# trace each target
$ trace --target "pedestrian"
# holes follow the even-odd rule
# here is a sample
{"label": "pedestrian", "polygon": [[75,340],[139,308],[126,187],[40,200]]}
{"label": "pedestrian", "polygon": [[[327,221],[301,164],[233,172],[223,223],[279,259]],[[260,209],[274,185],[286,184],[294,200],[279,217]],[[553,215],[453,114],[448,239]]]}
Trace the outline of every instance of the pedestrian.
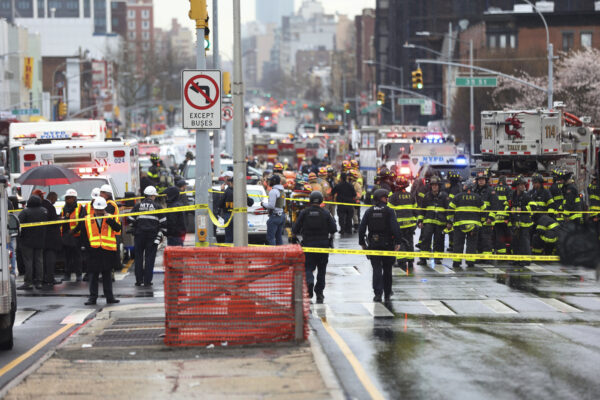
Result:
{"label": "pedestrian", "polygon": [[269,245],[283,245],[282,238],[285,221],[285,216],[284,211],[285,205],[284,188],[281,184],[281,180],[279,175],[274,174],[269,179],[268,183],[271,188],[268,194],[268,202],[262,202],[262,207],[268,210],[269,216],[267,223],[267,241]]}
{"label": "pedestrian", "polygon": [[[36,226],[30,227],[22,228],[18,244],[21,249],[25,271],[24,284],[18,287],[19,290],[32,290],[35,284],[36,289],[42,289],[43,269],[43,254],[46,230],[46,226]],[[48,218],[46,209],[42,207],[42,200],[40,196],[32,194],[26,204],[26,208],[19,214],[18,218],[21,224],[45,222]]]}
{"label": "pedestrian", "polygon": [[65,204],[61,212],[61,219],[70,220],[68,224],[62,224],[62,237],[65,259],[65,271],[63,281],[68,282],[71,280],[71,275],[75,273],[77,283],[82,280],[82,253],[81,249],[82,245],[81,234],[81,230],[74,231],[78,224],[77,220],[86,216],[84,207],[78,203],[78,194],[75,189],[71,188],[66,191],[65,198]]}
{"label": "pedestrian", "polygon": [[353,185],[348,181],[346,172],[342,172],[340,175],[340,182],[333,188],[332,193],[336,202],[346,204],[338,204],[337,209],[340,228],[339,232],[343,235],[346,234],[352,235],[352,227],[354,210],[354,206],[348,204],[355,204],[357,194]]}
{"label": "pedestrian", "polygon": [[[170,246],[184,246],[185,237],[187,232],[185,214],[182,210],[178,212],[173,212],[166,214],[167,221],[166,222],[167,229],[166,227],[167,245]],[[179,188],[172,186],[165,191],[167,208],[183,207],[184,205],[181,199]]]}
{"label": "pedestrian", "polygon": [[131,213],[144,212],[150,212],[150,213],[137,216],[127,217],[134,229],[135,272],[136,281],[134,286],[152,287],[153,273],[157,249],[166,231],[166,225],[167,219],[164,214],[152,214],[152,212],[163,208],[155,201],[158,194],[155,186],[148,186],[144,192],[145,198],[132,209]]}
{"label": "pedestrian", "polygon": [[[514,180],[512,185],[516,189],[513,193],[511,201],[511,223],[513,234],[512,246],[513,254],[518,255],[531,255],[531,231],[533,224],[531,213],[531,200],[526,190],[526,180],[520,175]],[[518,262],[513,262],[514,265],[525,266],[529,265],[529,261],[522,261]]]}
{"label": "pedestrian", "polygon": [[[414,235],[417,223],[417,218],[418,214],[416,201],[412,195],[406,189],[410,184],[408,180],[405,176],[401,175],[396,178],[395,191],[389,200],[388,206],[395,211],[396,217],[400,231],[400,251],[414,252]],[[398,268],[412,269],[414,266],[414,258],[410,258],[398,257],[396,264]]]}
{"label": "pedestrian", "polygon": [[[333,248],[333,236],[337,230],[335,220],[327,210],[321,207],[324,200],[323,194],[318,191],[314,191],[310,194],[309,201],[310,206],[301,211],[297,219],[292,228],[293,236],[302,235],[302,246],[318,248]],[[324,300],[325,278],[329,253],[305,253],[305,264],[306,280],[309,296],[312,300],[313,292],[316,293],[316,304],[322,304]],[[314,272],[317,268],[317,275],[316,286],[314,282]]]}
{"label": "pedestrian", "polygon": [[88,269],[90,273],[89,289],[90,295],[88,300],[84,305],[96,305],[98,296],[98,286],[100,274],[102,274],[103,293],[107,304],[113,304],[121,302],[113,294],[111,274],[112,268],[112,261],[117,250],[117,246],[116,233],[121,230],[121,225],[117,217],[106,212],[107,206],[106,200],[101,196],[93,200],[92,206],[94,214],[86,216],[82,228],[81,224],[75,229],[85,229],[87,235],[86,246],[90,255]]}
{"label": "pedestrian", "polygon": [[[466,245],[466,254],[477,254],[478,237],[482,226],[481,217],[485,207],[484,203],[480,195],[476,191],[473,184],[467,184],[464,191],[454,196],[448,206],[451,211],[448,217],[448,228],[453,230],[453,253],[460,254],[465,253],[465,243]],[[456,269],[461,267],[461,259],[454,258],[452,267]],[[469,259],[466,266],[472,268],[475,264],[475,260]]]}
{"label": "pedestrian", "polygon": [[[234,226],[233,221],[230,220],[232,216],[234,207],[233,178],[233,174],[230,176],[225,176],[225,185],[221,187],[224,191],[218,206],[218,210],[217,214],[222,215],[223,219],[226,223],[230,222],[226,228],[225,226],[225,243],[233,243],[233,230]],[[247,206],[249,207],[253,205],[255,200],[249,197],[247,199]]]}
{"label": "pedestrian", "polygon": [[[389,191],[382,189],[377,189],[373,195],[373,199],[374,205],[366,211],[361,221],[359,228],[359,244],[363,249],[376,250],[398,251],[400,249],[401,235],[394,211],[387,206]],[[391,301],[392,289],[392,267],[397,258],[393,256],[369,256],[373,270],[372,283],[374,294],[373,302],[382,302],[382,294],[386,302]]]}
{"label": "pedestrian", "polygon": [[[433,252],[442,253],[444,250],[445,229],[447,225],[447,215],[446,211],[448,204],[448,197],[447,193],[441,190],[441,182],[440,178],[436,176],[430,177],[429,190],[426,194],[421,205],[424,210],[421,210],[418,219],[418,226],[421,231],[421,243],[417,246],[422,251],[431,252],[433,243]],[[427,265],[427,258],[421,257],[418,265]],[[441,264],[441,259],[435,258],[435,264]]]}
{"label": "pedestrian", "polygon": [[[62,241],[59,223],[46,226],[46,233],[44,243],[44,262],[43,285],[46,286],[51,286],[61,283],[54,278],[56,260],[58,254],[62,249]],[[59,218],[54,205],[58,198],[57,193],[50,191],[47,196],[46,199],[42,200],[42,207],[47,210],[48,221],[57,221]]]}

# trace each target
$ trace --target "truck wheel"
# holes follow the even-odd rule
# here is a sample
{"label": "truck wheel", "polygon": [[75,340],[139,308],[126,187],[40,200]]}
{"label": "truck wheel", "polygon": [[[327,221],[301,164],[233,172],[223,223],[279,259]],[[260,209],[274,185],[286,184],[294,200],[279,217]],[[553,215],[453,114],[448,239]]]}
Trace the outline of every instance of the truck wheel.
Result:
{"label": "truck wheel", "polygon": [[8,326],[0,331],[0,350],[11,350],[13,347],[13,331],[14,311],[9,314],[3,315],[0,318],[1,320],[0,325]]}

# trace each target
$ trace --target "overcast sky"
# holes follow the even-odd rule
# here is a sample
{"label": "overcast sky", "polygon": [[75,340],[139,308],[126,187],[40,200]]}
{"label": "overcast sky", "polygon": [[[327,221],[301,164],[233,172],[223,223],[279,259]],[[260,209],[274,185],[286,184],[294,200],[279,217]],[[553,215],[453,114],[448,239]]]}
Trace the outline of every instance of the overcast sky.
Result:
{"label": "overcast sky", "polygon": [[[171,26],[171,22],[172,18],[177,18],[182,25],[195,29],[194,22],[188,19],[189,4],[189,0],[154,0],[154,10],[155,26],[160,28],[167,29]],[[221,54],[224,59],[231,59],[233,41],[233,15],[232,6],[233,0],[218,0],[219,4],[219,26]],[[353,16],[361,13],[362,8],[375,8],[375,0],[321,0],[327,13],[339,13]],[[241,7],[242,23],[255,20],[255,4],[254,0],[241,0]],[[207,0],[210,15],[212,15],[212,6],[213,0]],[[303,0],[295,0],[296,9],[298,9]]]}

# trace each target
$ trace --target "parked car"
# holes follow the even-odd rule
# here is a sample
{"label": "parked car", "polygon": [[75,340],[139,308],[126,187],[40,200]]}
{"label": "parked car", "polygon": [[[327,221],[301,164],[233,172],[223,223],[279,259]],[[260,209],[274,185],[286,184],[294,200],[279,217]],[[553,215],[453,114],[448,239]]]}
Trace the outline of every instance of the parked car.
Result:
{"label": "parked car", "polygon": [[[248,208],[248,235],[250,241],[259,243],[261,244],[266,243],[266,236],[268,215],[268,211],[262,207],[261,202],[268,195],[262,185],[247,185],[247,194],[254,200],[254,204]],[[224,239],[224,228],[217,228],[217,238],[221,243]],[[213,191],[220,191],[220,186],[214,186]],[[219,223],[223,224],[225,221],[219,216]],[[218,201],[220,196],[214,199]]]}

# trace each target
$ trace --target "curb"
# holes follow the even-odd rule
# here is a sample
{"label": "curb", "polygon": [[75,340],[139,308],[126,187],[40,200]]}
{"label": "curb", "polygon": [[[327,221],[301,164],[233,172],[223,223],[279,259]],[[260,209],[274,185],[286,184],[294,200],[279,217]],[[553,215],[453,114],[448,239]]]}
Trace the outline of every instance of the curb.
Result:
{"label": "curb", "polygon": [[320,343],[316,337],[316,334],[312,328],[311,329],[308,339],[313,356],[317,367],[326,387],[330,394],[332,399],[337,400],[342,400],[347,399],[340,383],[338,377],[335,373]]}

